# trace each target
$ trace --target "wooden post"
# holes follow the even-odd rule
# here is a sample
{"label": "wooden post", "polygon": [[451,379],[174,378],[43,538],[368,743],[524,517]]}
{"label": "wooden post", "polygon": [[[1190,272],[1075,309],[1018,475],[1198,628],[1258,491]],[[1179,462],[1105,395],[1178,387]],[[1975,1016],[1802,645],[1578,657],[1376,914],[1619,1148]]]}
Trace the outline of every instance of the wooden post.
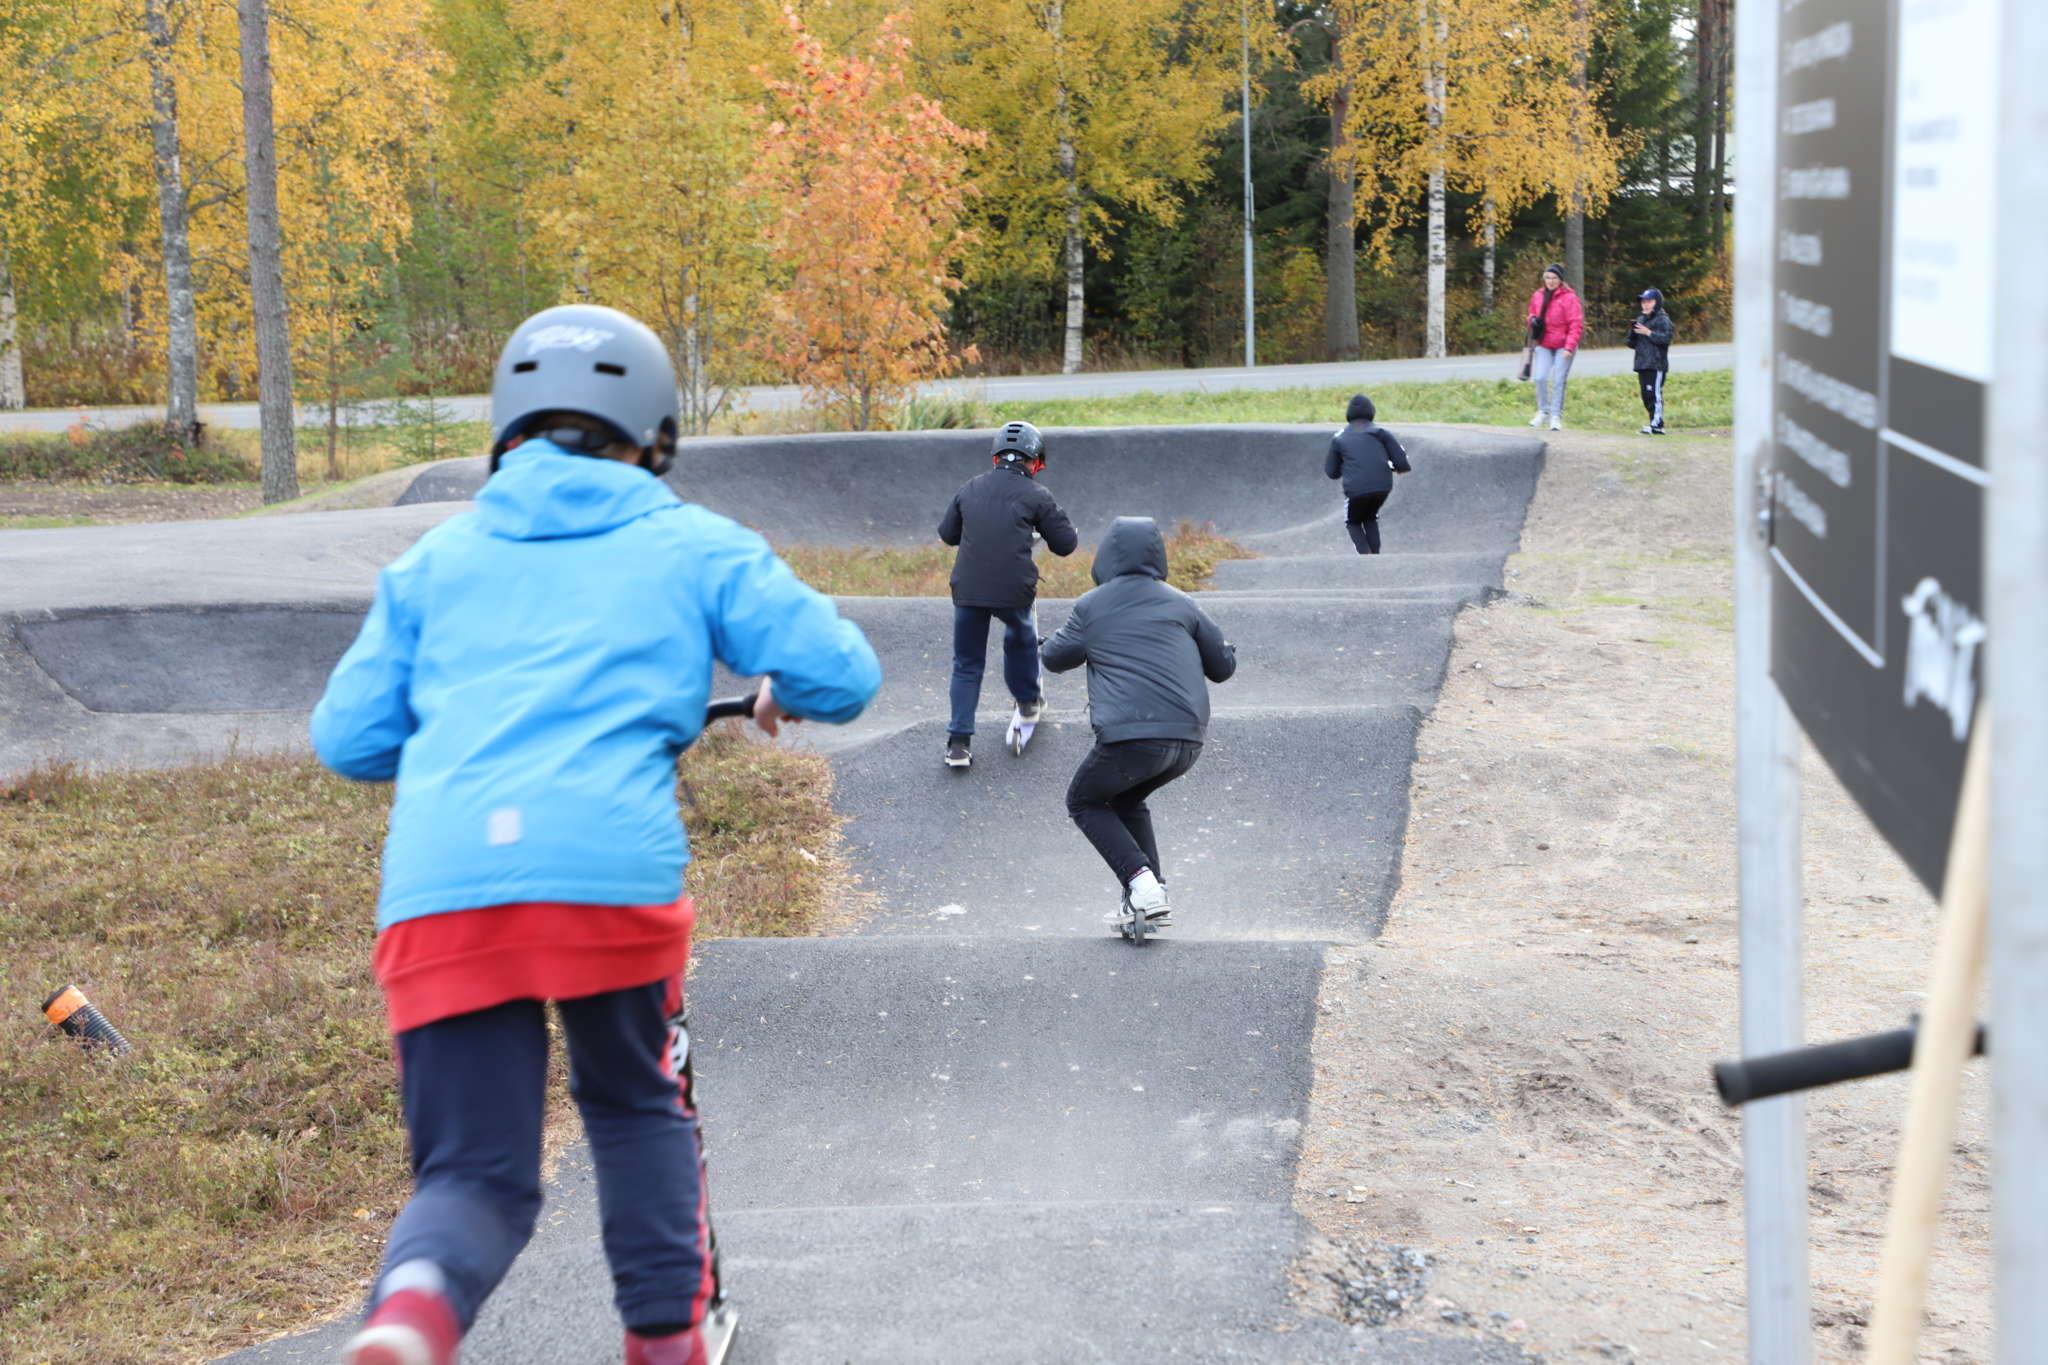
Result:
{"label": "wooden post", "polygon": [[1907,1117],[1895,1175],[1867,1359],[1875,1365],[1912,1365],[1922,1324],[1928,1266],[1950,1163],[1963,1068],[1973,1051],[1987,928],[1990,800],[1990,728],[1981,711],[1972,734],[1944,880],[1939,932],[1930,972],[1930,987],[1916,1035]]}

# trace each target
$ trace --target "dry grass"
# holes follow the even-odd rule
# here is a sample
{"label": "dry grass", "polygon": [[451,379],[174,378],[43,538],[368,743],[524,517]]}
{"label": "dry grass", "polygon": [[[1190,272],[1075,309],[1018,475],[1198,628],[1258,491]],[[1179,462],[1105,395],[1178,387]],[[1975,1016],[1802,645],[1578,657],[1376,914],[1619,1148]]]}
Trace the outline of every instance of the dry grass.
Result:
{"label": "dry grass", "polygon": [[[387,789],[344,783],[307,761],[244,760],[151,774],[90,777],[46,770],[0,790],[0,997],[13,1021],[0,1035],[0,1359],[86,1358],[112,1362],[202,1359],[343,1306],[361,1290],[408,1184],[379,995],[367,969]],[[723,732],[687,753],[680,777],[694,849],[700,936],[811,933],[844,875],[825,761]],[[119,1062],[89,1057],[31,1013],[48,992],[77,983],[138,1046]]]}
{"label": "dry grass", "polygon": [[[823,592],[837,596],[947,596],[955,551],[943,545],[897,548],[816,546],[780,546],[777,551],[804,581]],[[1220,561],[1253,558],[1254,553],[1217,532],[1213,526],[1183,522],[1167,538],[1169,582],[1185,591],[1202,590]],[[1084,546],[1068,557],[1040,553],[1038,596],[1045,598],[1074,598],[1094,587],[1090,574],[1095,547]]]}

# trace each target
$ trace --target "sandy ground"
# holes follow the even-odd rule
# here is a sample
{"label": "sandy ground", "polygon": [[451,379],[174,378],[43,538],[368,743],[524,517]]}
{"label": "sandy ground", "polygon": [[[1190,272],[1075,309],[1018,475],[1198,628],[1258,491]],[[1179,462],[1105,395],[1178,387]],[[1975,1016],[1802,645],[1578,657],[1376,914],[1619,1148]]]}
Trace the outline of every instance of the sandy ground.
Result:
{"label": "sandy ground", "polygon": [[[1728,1361],[1746,1352],[1740,1126],[1711,1093],[1709,1063],[1738,1052],[1728,455],[1726,439],[1567,437],[1555,439],[1503,602],[1461,616],[1449,681],[1421,740],[1401,890],[1380,941],[1332,953],[1320,1004],[1317,1078],[1296,1197],[1304,1213],[1331,1238],[1369,1248],[1417,1248],[1430,1258],[1427,1286],[1405,1316],[1435,1330],[1501,1335],[1550,1360]],[[1814,1040],[1903,1025],[1919,1000],[1934,934],[1934,904],[1811,755],[1805,790],[1807,1035]],[[1824,1360],[1855,1357],[1869,1308],[1906,1088],[1901,1077],[1820,1091],[1808,1101],[1815,1354]],[[1922,1357],[1945,1361],[1991,1358],[1988,1084],[1975,1067],[1967,1088]]]}

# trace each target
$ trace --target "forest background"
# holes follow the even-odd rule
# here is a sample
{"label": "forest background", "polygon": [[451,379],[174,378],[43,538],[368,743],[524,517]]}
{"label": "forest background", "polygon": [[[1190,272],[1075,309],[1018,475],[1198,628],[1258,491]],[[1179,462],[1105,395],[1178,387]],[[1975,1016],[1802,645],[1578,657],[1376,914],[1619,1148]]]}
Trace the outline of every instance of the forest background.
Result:
{"label": "forest background", "polygon": [[[583,299],[633,311],[665,334],[683,380],[685,430],[702,430],[743,384],[794,381],[845,426],[884,426],[911,384],[932,376],[1238,363],[1244,332],[1242,158],[1249,135],[1260,363],[1514,350],[1542,265],[1559,259],[1586,300],[1589,345],[1622,344],[1638,290],[1664,289],[1686,341],[1727,332],[1729,0],[1331,0],[1318,4],[1175,0],[603,0],[0,0],[0,407],[162,403],[188,421],[193,401],[255,397],[263,262],[275,255],[283,283],[291,392],[328,414],[370,397],[483,391],[507,329],[539,306]],[[249,190],[274,175],[277,206],[266,221]],[[1254,103],[1248,131],[1238,112],[1244,79]]]}

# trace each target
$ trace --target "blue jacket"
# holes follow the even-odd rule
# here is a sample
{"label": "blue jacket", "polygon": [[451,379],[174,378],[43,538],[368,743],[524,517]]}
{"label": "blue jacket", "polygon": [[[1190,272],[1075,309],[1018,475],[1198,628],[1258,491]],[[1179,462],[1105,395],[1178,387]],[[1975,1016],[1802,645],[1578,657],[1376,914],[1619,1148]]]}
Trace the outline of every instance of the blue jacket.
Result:
{"label": "blue jacket", "polygon": [[468,512],[436,527],[383,571],[361,633],[336,667],[310,724],[320,760],[346,778],[397,781],[384,856],[378,928],[422,916],[514,902],[661,904],[677,898],[688,853],[674,796],[676,758],[702,731],[715,659],[742,676],[770,676],[778,703],[793,716],[838,723],[855,718],[879,688],[880,664],[857,626],[840,618],[831,600],[801,583],[756,533],[679,498],[645,470],[531,441],[508,455]]}

